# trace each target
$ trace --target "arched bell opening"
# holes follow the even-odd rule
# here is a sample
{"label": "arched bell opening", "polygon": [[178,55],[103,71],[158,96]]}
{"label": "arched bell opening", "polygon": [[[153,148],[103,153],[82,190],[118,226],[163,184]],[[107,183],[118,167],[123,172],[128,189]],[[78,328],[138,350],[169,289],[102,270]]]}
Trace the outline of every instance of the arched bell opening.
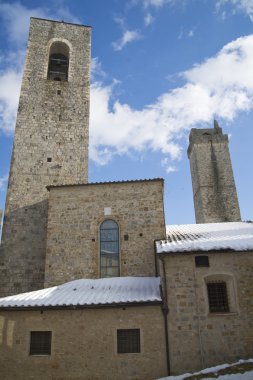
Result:
{"label": "arched bell opening", "polygon": [[54,42],[51,47],[50,49],[48,67],[48,78],[49,80],[58,81],[68,81],[69,59],[69,48],[65,43],[59,42]]}

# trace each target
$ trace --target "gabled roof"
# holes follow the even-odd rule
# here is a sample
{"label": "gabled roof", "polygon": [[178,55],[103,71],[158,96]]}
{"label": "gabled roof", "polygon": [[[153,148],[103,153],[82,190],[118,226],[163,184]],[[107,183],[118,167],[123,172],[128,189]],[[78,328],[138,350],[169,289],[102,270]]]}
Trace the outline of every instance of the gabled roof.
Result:
{"label": "gabled roof", "polygon": [[214,223],[200,224],[178,225],[171,225],[166,227],[167,240],[159,241],[156,242],[156,251],[158,254],[165,253],[173,253],[201,251],[222,251],[226,250],[243,251],[253,250],[253,222],[230,222],[228,223]]}
{"label": "gabled roof", "polygon": [[115,278],[91,279],[81,279],[72,281],[58,286],[21,294],[0,298],[0,309],[11,308],[17,309],[34,308],[47,308],[90,307],[122,304],[156,303],[161,302],[160,289],[160,277],[117,277]]}

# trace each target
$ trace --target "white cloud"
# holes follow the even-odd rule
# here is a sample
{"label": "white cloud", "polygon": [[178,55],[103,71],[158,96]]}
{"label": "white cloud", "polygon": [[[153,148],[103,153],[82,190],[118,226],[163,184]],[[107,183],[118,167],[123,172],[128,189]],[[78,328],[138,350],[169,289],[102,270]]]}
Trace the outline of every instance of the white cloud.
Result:
{"label": "white cloud", "polygon": [[7,3],[0,3],[0,10],[1,18],[4,22],[7,30],[8,36],[12,41],[19,43],[23,43],[26,41],[28,32],[29,20],[31,16],[36,17],[46,18],[48,15],[46,9],[40,8],[28,9],[22,5],[18,2],[13,4]]}
{"label": "white cloud", "polygon": [[177,167],[173,165],[171,165],[171,163],[168,157],[165,157],[165,158],[161,160],[161,164],[163,168],[164,167],[166,172],[168,173],[172,173],[177,171]]}
{"label": "white cloud", "polygon": [[125,30],[123,33],[122,37],[117,41],[113,42],[112,45],[115,51],[119,51],[123,49],[125,46],[127,44],[133,41],[138,40],[142,38],[141,34],[136,30]]}
{"label": "white cloud", "polygon": [[[115,99],[115,82],[110,86],[106,86],[101,82],[95,82],[91,87],[90,149],[91,158],[99,164],[106,164],[113,156],[127,154],[133,152],[158,151],[163,153],[168,160],[163,164],[167,171],[172,172],[175,168],[171,161],[180,159],[181,151],[180,140],[188,131],[192,127],[202,126],[211,122],[215,115],[216,119],[232,120],[241,111],[247,111],[253,108],[253,34],[236,40],[226,45],[216,56],[212,57],[181,74],[185,84],[162,94],[151,104],[137,110]],[[2,119],[1,128],[7,132],[14,129],[14,122],[18,100],[19,89],[21,76],[20,64],[11,64],[15,55],[22,57],[18,49],[16,52],[0,58],[4,63],[9,62],[6,69],[0,72],[0,115]],[[98,60],[93,59],[93,74],[99,74],[102,80],[104,74]],[[119,43],[119,47],[133,39],[128,36]],[[17,40],[16,35],[13,31],[13,38]],[[10,24],[10,29],[14,30]]]}
{"label": "white cloud", "polygon": [[187,33],[188,37],[193,37],[195,32],[194,31],[192,28],[188,33],[188,35]]}
{"label": "white cloud", "polygon": [[70,12],[67,7],[62,5],[58,6],[56,11],[53,14],[45,7],[27,8],[19,2],[15,2],[11,4],[9,3],[0,3],[0,17],[3,21],[7,30],[8,36],[12,41],[19,43],[25,43],[27,39],[28,30],[30,17],[46,18],[60,20],[79,23],[79,19],[73,16]]}
{"label": "white cloud", "polygon": [[95,81],[98,78],[104,79],[106,76],[106,74],[102,68],[101,62],[99,61],[98,57],[94,57],[96,58],[91,58],[91,81]]}
{"label": "white cloud", "polygon": [[66,7],[60,5],[57,9],[56,14],[52,15],[46,8],[27,8],[18,2],[14,2],[13,4],[7,3],[0,3],[0,19],[5,27],[7,37],[14,46],[13,50],[6,53],[3,52],[0,57],[0,117],[1,125],[0,127],[4,132],[9,133],[14,129],[22,75],[24,56],[24,47],[27,40],[28,31],[30,18],[31,16],[40,18],[63,19],[74,22],[79,21],[74,17],[72,16]]}
{"label": "white cloud", "polygon": [[140,4],[140,3],[142,4],[144,8],[149,8],[154,7],[152,8],[157,9],[161,8],[167,4],[174,5],[178,4],[181,6],[179,7],[185,6],[188,0],[133,0],[129,3],[133,5]]}
{"label": "white cloud", "polygon": [[8,175],[3,175],[5,176],[1,176],[0,179],[0,191],[5,191],[6,189],[8,179]]}
{"label": "white cloud", "polygon": [[160,8],[166,4],[170,2],[173,2],[173,0],[142,0],[144,7],[149,7],[151,6],[156,8]]}
{"label": "white cloud", "polygon": [[[216,3],[216,7],[218,11],[223,8],[224,5],[229,4],[233,6],[235,10],[244,12],[247,16],[248,15],[252,22],[253,20],[253,0],[218,0]],[[222,15],[222,17],[225,18],[226,13],[223,10]]]}
{"label": "white cloud", "polygon": [[114,17],[114,21],[119,25],[120,25],[122,29],[125,29],[125,19],[122,17]]}
{"label": "white cloud", "polygon": [[154,22],[154,17],[149,13],[147,13],[144,18],[144,22],[146,26],[148,26]]}
{"label": "white cloud", "polygon": [[7,133],[11,133],[15,125],[16,114],[19,97],[21,80],[21,72],[18,72],[13,69],[10,69],[0,74],[0,111],[1,129]]}
{"label": "white cloud", "polygon": [[[91,92],[91,141],[91,158],[100,164],[105,164],[115,155],[127,154],[133,150],[138,152],[148,150],[158,151],[170,156],[170,160],[179,159],[181,154],[180,139],[191,128],[205,125],[210,123],[214,117],[230,121],[241,111],[247,111],[253,108],[253,35],[240,38],[228,44],[215,56],[181,74],[185,81],[184,85],[164,93],[153,103],[140,110],[136,110],[116,100],[110,109],[114,88],[97,83],[93,84]],[[167,167],[172,166],[168,163]]]}
{"label": "white cloud", "polygon": [[178,40],[185,38],[189,38],[193,37],[195,33],[194,29],[192,29],[188,31],[181,30],[177,38],[178,38]]}

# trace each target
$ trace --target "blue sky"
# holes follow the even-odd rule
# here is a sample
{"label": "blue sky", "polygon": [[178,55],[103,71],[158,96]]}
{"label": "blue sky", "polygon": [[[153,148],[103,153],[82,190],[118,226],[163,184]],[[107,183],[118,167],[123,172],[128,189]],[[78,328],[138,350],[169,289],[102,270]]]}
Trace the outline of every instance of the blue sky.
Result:
{"label": "blue sky", "polygon": [[253,0],[78,0],[38,1],[0,1],[0,39],[1,43],[0,62],[0,209],[4,207],[17,105],[30,16],[68,21],[92,26],[92,67],[89,182],[161,177],[165,179],[165,204],[166,222],[170,224],[195,223],[189,163],[187,157],[188,135],[192,127],[212,127],[215,117],[224,131],[230,135],[230,150],[243,220],[253,220],[252,192],[253,184],[252,156],[253,136],[252,126],[253,114]]}

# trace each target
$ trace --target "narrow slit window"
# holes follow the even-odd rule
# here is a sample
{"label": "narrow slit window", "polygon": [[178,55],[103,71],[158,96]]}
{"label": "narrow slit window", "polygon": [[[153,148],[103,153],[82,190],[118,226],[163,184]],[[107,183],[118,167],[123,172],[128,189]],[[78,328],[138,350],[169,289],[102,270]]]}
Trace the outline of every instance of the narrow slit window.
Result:
{"label": "narrow slit window", "polygon": [[119,270],[119,229],[118,225],[115,221],[111,220],[105,220],[100,227],[100,275],[102,278],[107,277],[117,277],[120,275]]}

